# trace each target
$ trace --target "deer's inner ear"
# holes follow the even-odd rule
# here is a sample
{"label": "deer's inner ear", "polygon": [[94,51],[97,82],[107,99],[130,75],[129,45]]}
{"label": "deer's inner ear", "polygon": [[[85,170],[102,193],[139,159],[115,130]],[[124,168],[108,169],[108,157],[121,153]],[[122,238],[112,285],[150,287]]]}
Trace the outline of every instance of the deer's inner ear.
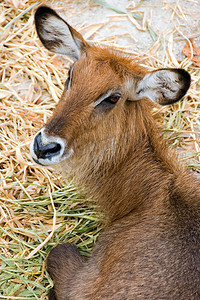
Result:
{"label": "deer's inner ear", "polygon": [[153,101],[162,105],[166,105],[171,104],[180,100],[186,93],[190,86],[191,78],[189,73],[183,69],[161,69],[146,75],[138,84],[136,90],[136,100],[138,100],[146,97]]}
{"label": "deer's inner ear", "polygon": [[52,9],[46,6],[42,6],[37,9],[35,16],[35,24],[38,35],[41,41],[46,48],[51,51],[59,54],[68,56],[75,61],[79,59],[83,51],[89,46],[80,34],[64,20]]}

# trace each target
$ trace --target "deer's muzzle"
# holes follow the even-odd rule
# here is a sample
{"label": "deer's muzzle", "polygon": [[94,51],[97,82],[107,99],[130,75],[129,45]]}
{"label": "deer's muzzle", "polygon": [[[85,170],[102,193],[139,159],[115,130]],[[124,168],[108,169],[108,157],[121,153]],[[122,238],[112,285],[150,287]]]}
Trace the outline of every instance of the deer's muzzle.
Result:
{"label": "deer's muzzle", "polygon": [[55,136],[48,135],[45,131],[45,127],[44,127],[36,134],[31,144],[30,148],[30,152],[33,160],[37,163],[41,165],[47,166],[59,163],[64,160],[66,159],[73,154],[73,150],[71,149],[67,149],[65,140],[59,137]]}

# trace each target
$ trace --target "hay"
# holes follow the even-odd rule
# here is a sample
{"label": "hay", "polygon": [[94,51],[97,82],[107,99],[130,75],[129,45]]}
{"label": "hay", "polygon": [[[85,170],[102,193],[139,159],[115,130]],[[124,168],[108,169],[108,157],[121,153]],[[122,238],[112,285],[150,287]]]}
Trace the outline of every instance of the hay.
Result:
{"label": "hay", "polygon": [[[0,1],[0,59],[1,63],[0,70],[0,150],[1,177],[0,182],[0,295],[0,299],[45,299],[47,291],[52,283],[45,270],[45,258],[50,249],[57,243],[67,241],[75,243],[85,255],[90,252],[100,232],[97,216],[92,208],[88,210],[85,196],[78,194],[72,183],[66,185],[60,174],[48,169],[41,169],[32,162],[29,155],[29,145],[33,136],[49,117],[61,94],[69,63],[46,51],[39,42],[34,29],[32,9],[41,1],[15,0]],[[158,121],[164,125],[164,130],[173,145],[180,149],[181,156],[193,170],[200,171],[199,156],[199,142],[200,116],[199,104],[200,92],[200,70],[192,64],[191,58],[187,57],[181,62],[177,61],[173,53],[173,31],[166,44],[163,59],[156,58],[155,53],[160,45],[160,40],[151,27],[151,23],[144,14],[135,14],[134,9],[127,15],[125,11],[121,12],[118,8],[114,9],[120,14],[111,16],[110,19],[118,18],[119,21],[127,17],[132,24],[142,31],[148,30],[154,43],[147,53],[137,53],[126,49],[127,53],[149,65],[150,69],[161,67],[185,67],[191,73],[193,81],[190,91],[183,101],[171,107],[155,109],[155,114],[162,116]],[[121,47],[117,46],[120,35],[114,35],[109,38],[102,37],[100,33],[101,28],[108,25],[107,23],[100,23],[89,26],[83,25],[78,29],[89,39],[96,39],[103,44],[112,44],[120,51]],[[184,14],[180,6],[174,12],[184,19]],[[106,6],[105,1],[93,1],[99,4]],[[146,21],[149,26],[144,26]]]}

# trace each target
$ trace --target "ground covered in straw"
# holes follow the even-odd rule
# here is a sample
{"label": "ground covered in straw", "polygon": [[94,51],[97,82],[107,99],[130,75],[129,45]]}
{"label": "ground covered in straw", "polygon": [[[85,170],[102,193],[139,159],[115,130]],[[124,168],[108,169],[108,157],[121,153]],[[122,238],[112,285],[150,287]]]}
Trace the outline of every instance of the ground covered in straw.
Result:
{"label": "ground covered in straw", "polygon": [[[77,245],[83,254],[87,256],[93,247],[100,232],[100,225],[97,216],[92,208],[88,209],[88,205],[85,195],[77,192],[72,183],[66,183],[59,172],[40,168],[31,161],[29,154],[29,145],[33,136],[42,125],[49,117],[62,92],[63,84],[66,78],[69,62],[47,52],[39,42],[33,24],[33,10],[44,1],[24,0],[5,0],[0,2],[0,134],[0,280],[0,299],[45,299],[48,288],[53,284],[45,270],[45,259],[48,252],[56,243],[69,241]],[[144,1],[137,1],[138,6],[134,8],[134,2],[130,1],[127,11],[101,1],[85,1],[84,5],[78,1],[65,1],[65,6],[69,8],[71,20],[76,20],[78,7],[91,14],[90,8],[110,11],[110,21],[115,20],[112,37],[103,38],[101,30],[108,26],[108,22],[96,24],[93,18],[93,24],[80,24],[79,28],[86,38],[93,40],[98,39],[99,43],[116,45],[123,36],[116,31],[122,26],[125,18],[140,32],[149,34],[151,45],[150,50],[139,54],[130,50],[134,48],[130,40],[126,50],[133,58],[138,57],[152,69],[159,67],[183,67],[189,71],[192,77],[192,85],[190,91],[183,101],[171,107],[155,109],[155,114],[159,116],[158,121],[164,125],[164,132],[170,140],[171,145],[177,147],[181,157],[194,172],[200,173],[199,152],[200,112],[200,70],[198,44],[196,48],[189,31],[186,37],[184,33],[184,52],[181,59],[175,56],[173,52],[173,34],[178,33],[172,30],[163,44],[159,36],[140,10],[140,6]],[[187,18],[177,0],[176,6],[166,7],[178,18]],[[61,13],[65,13],[63,1],[54,2],[55,6]],[[161,46],[164,54],[161,59],[156,52]],[[196,27],[195,37],[199,37],[200,27]],[[45,1],[45,4],[53,2]]]}

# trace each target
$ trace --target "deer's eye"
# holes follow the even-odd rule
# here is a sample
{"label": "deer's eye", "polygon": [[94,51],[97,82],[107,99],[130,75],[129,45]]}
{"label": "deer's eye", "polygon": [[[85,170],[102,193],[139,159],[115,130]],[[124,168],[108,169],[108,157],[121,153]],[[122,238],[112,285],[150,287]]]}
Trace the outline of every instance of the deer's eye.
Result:
{"label": "deer's eye", "polygon": [[68,71],[68,77],[66,81],[65,82],[65,89],[68,89],[69,88],[71,84],[71,80],[73,68],[73,64],[72,67],[71,65]]}
{"label": "deer's eye", "polygon": [[90,105],[93,106],[95,110],[100,111],[106,111],[111,109],[114,108],[114,107],[121,97],[121,93],[118,91],[117,91],[113,93],[112,92],[110,89],[106,94],[102,94],[95,102]]}
{"label": "deer's eye", "polygon": [[121,94],[117,93],[113,94],[103,100],[103,102],[105,102],[113,105],[116,104],[121,97]]}
{"label": "deer's eye", "polygon": [[64,87],[66,89],[68,89],[69,84],[70,80],[70,78],[69,76],[65,82]]}

